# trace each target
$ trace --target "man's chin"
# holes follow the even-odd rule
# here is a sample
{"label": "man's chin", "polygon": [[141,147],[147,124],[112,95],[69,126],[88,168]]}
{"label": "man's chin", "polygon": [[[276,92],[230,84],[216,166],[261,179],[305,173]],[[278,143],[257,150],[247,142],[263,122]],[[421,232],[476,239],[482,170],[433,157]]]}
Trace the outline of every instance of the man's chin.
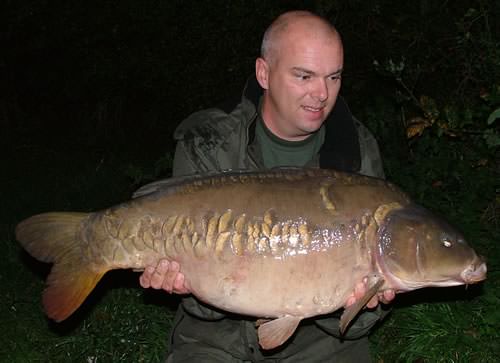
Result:
{"label": "man's chin", "polygon": [[316,117],[312,118],[310,117],[304,119],[302,125],[304,130],[310,133],[315,132],[321,127],[325,120],[325,117]]}
{"label": "man's chin", "polygon": [[322,125],[322,122],[314,125],[311,125],[310,122],[307,126],[303,127],[302,128],[302,132],[303,136],[309,136],[312,134],[313,134],[319,130]]}

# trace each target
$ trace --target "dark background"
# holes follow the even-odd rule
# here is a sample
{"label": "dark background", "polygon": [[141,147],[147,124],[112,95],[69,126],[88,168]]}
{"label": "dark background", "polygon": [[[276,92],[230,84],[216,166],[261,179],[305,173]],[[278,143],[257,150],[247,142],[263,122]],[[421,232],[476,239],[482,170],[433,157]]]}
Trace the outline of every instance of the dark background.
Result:
{"label": "dark background", "polygon": [[[241,93],[245,80],[252,72],[264,30],[277,15],[289,9],[308,9],[325,16],[336,25],[345,41],[345,72],[342,90],[355,114],[376,131],[380,128],[390,128],[393,132],[376,132],[383,146],[404,134],[405,125],[401,123],[401,106],[406,118],[422,112],[411,97],[430,96],[437,102],[478,103],[481,89],[488,90],[499,78],[498,64],[493,61],[500,31],[498,22],[499,6],[496,1],[308,1],[218,1],[5,1],[2,6],[0,68],[1,84],[0,105],[1,141],[15,146],[36,143],[73,147],[128,148],[147,148],[161,154],[172,149],[171,134],[177,124],[190,113]],[[381,104],[387,114],[383,124],[370,125],[371,120],[364,113],[368,107],[377,107]],[[403,72],[388,72],[389,61],[405,63]],[[397,82],[400,75],[407,91]]]}

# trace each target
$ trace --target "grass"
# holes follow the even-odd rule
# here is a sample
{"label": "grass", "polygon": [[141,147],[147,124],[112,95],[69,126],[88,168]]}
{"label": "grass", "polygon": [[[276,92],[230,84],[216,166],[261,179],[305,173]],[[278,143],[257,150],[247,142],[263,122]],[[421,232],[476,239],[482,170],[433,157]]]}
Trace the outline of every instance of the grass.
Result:
{"label": "grass", "polygon": [[[168,345],[168,335],[177,301],[174,297],[158,292],[142,290],[138,284],[138,274],[128,271],[117,271],[109,273],[74,316],[60,324],[48,321],[41,308],[40,299],[49,266],[39,263],[24,253],[15,240],[13,231],[16,223],[27,216],[40,212],[54,210],[95,210],[128,199],[135,186],[126,174],[130,164],[146,165],[155,159],[138,156],[132,152],[91,152],[68,148],[62,153],[49,148],[32,146],[8,149],[5,171],[1,177],[0,184],[5,196],[2,202],[0,233],[0,247],[3,253],[0,274],[3,301],[0,305],[0,317],[5,335],[0,341],[0,362],[160,362],[164,360]],[[452,210],[453,222],[461,224],[466,235],[475,238],[473,245],[489,259],[489,278],[484,285],[444,289],[424,290],[398,296],[391,315],[376,331],[371,338],[374,355],[379,362],[495,362],[500,353],[500,284],[498,264],[500,260],[498,227],[481,221],[480,216],[467,214],[465,208]],[[457,191],[451,201],[438,200],[439,192],[431,199],[445,211],[447,202],[459,206],[461,194]]]}

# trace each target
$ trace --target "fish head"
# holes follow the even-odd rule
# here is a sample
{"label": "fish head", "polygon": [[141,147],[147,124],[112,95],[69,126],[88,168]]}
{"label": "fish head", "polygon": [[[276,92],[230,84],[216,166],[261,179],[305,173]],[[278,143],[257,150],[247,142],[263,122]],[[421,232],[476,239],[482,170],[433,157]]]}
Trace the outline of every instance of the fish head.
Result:
{"label": "fish head", "polygon": [[429,286],[451,286],[476,283],[486,278],[486,263],[467,243],[462,234],[440,217],[423,208],[416,205],[412,204],[390,211],[379,226],[378,239],[377,259],[383,273],[388,279],[393,287],[400,291],[407,291]]}

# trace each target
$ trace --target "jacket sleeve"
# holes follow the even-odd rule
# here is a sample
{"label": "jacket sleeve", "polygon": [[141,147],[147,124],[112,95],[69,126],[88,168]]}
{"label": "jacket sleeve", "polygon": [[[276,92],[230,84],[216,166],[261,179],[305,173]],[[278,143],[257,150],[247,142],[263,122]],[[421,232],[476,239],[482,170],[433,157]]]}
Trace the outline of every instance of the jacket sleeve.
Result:
{"label": "jacket sleeve", "polygon": [[196,163],[190,157],[185,143],[183,140],[179,140],[177,143],[173,161],[172,173],[174,177],[179,176],[192,175],[201,172],[200,170],[197,170]]}
{"label": "jacket sleeve", "polygon": [[188,296],[183,298],[181,303],[185,311],[199,319],[209,321],[213,321],[220,320],[226,317],[226,315],[218,310],[216,310],[207,305],[206,305],[199,301],[193,296]]}
{"label": "jacket sleeve", "polygon": [[353,322],[350,325],[344,335],[340,335],[340,315],[336,312],[325,317],[316,319],[315,322],[322,330],[335,337],[349,340],[358,339],[369,334],[374,325],[379,321],[380,321],[391,311],[384,308],[380,304],[373,310],[365,310],[357,316]]}

